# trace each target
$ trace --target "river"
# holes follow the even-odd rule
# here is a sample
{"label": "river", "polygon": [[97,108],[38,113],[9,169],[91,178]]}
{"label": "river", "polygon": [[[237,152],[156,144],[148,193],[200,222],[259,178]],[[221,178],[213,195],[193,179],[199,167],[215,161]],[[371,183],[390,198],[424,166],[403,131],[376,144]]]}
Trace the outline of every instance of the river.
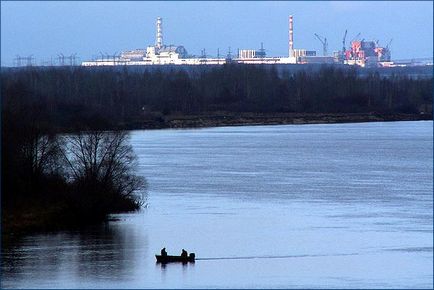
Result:
{"label": "river", "polygon": [[[84,230],[29,235],[2,251],[2,288],[433,288],[433,121],[345,124],[225,127],[200,129],[131,131],[131,143],[139,158],[137,172],[148,179],[148,206],[137,213],[113,215],[109,223]],[[156,264],[154,255],[164,246],[170,254],[179,254],[182,248],[196,253],[197,261],[193,264]]]}

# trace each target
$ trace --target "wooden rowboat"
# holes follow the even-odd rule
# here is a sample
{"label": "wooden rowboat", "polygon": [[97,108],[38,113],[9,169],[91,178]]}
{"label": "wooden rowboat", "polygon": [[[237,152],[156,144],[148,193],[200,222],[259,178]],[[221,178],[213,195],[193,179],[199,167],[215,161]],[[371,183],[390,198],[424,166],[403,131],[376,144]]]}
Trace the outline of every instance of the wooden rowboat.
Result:
{"label": "wooden rowboat", "polygon": [[181,256],[177,256],[167,255],[163,256],[161,255],[155,255],[158,264],[159,263],[163,263],[161,264],[177,262],[186,263],[191,262],[189,263],[194,263],[195,261],[195,255],[194,253],[190,253],[190,255],[185,257]]}

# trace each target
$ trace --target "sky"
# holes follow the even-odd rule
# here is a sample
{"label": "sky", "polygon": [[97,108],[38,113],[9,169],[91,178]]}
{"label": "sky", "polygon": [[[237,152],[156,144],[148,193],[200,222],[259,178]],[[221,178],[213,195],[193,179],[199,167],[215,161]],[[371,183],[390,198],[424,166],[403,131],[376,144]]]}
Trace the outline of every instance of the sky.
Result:
{"label": "sky", "polygon": [[69,55],[76,53],[81,61],[89,60],[101,53],[114,54],[126,50],[141,48],[155,44],[155,23],[158,16],[163,17],[163,44],[183,45],[189,54],[200,55],[203,48],[207,55],[217,55],[218,47],[221,54],[226,54],[230,46],[233,53],[238,49],[259,49],[262,41],[268,56],[288,56],[288,15],[294,15],[294,48],[316,50],[321,56],[323,44],[314,36],[314,32],[328,38],[329,52],[341,50],[344,32],[348,29],[347,44],[360,32],[363,39],[370,40],[379,40],[380,45],[385,45],[391,40],[392,59],[406,59],[433,56],[433,1],[427,1],[268,1],[168,1],[162,2],[118,1],[96,1],[92,2],[78,1],[33,1],[29,2],[13,1],[1,1],[1,65],[12,65],[15,56],[33,56],[38,64],[60,54]]}

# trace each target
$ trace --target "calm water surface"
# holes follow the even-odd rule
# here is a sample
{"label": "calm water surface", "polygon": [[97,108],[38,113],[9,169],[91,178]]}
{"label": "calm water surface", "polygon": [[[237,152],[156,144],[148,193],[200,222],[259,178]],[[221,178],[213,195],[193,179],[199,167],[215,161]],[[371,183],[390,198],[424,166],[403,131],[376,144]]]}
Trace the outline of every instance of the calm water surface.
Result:
{"label": "calm water surface", "polygon": [[[149,206],[138,213],[117,215],[108,224],[81,231],[31,235],[22,239],[16,244],[2,251],[2,288],[338,288],[433,288],[433,122],[413,122],[280,126],[256,126],[182,130],[133,131],[131,141],[139,159],[138,173],[147,177],[149,184]],[[182,248],[196,252],[197,262],[186,266],[171,264],[164,267],[155,263],[154,255],[164,246],[170,254],[178,254]]]}

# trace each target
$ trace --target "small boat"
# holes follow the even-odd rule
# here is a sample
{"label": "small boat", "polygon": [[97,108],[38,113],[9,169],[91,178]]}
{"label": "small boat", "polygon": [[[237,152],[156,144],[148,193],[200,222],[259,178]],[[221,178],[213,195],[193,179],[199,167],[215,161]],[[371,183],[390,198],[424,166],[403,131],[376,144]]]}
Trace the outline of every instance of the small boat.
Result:
{"label": "small boat", "polygon": [[157,260],[157,263],[161,263],[163,264],[175,262],[188,263],[188,262],[193,263],[195,262],[195,255],[194,253],[190,253],[189,256],[183,257],[183,256],[161,255],[155,255]]}

